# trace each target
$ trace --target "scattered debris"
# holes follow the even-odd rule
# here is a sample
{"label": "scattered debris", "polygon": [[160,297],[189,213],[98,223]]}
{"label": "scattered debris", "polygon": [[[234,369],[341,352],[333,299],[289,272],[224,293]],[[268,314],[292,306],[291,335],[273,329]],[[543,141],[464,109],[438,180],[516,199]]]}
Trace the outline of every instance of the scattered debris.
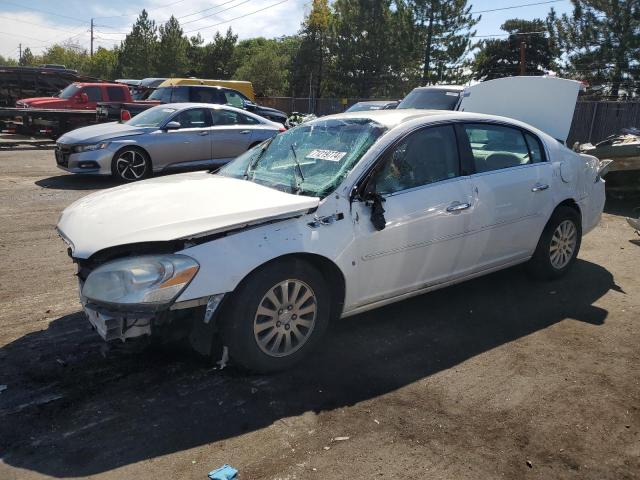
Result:
{"label": "scattered debris", "polygon": [[223,349],[222,356],[220,360],[216,362],[218,366],[219,371],[220,370],[224,369],[227,365],[229,358],[228,347],[224,345]]}
{"label": "scattered debris", "polygon": [[531,461],[529,459],[528,461],[527,459],[526,464],[529,468],[532,468],[533,466]]}
{"label": "scattered debris", "polygon": [[635,219],[628,217],[626,219],[630,226],[634,229],[636,233],[640,235],[640,218],[636,219]]}
{"label": "scattered debris", "polygon": [[8,387],[9,386],[2,384],[4,385],[0,385],[0,393],[7,389]]}
{"label": "scattered debris", "polygon": [[237,479],[237,475],[238,471],[234,468],[227,464],[226,464],[221,467],[215,470],[208,473],[208,478],[212,480],[232,480]]}
{"label": "scattered debris", "polygon": [[376,419],[374,419],[374,422],[379,425],[381,423]]}
{"label": "scattered debris", "polygon": [[65,367],[67,366],[67,363],[63,360],[59,358],[57,358],[56,361],[60,366]]}
{"label": "scattered debris", "polygon": [[254,394],[258,392],[258,389],[254,387],[251,388],[251,393]]}
{"label": "scattered debris", "polygon": [[330,447],[329,446],[325,446],[322,448],[326,451],[330,450]]}
{"label": "scattered debris", "polygon": [[332,440],[337,441],[345,441],[350,439],[350,437],[346,436],[342,436],[340,437],[336,437]]}

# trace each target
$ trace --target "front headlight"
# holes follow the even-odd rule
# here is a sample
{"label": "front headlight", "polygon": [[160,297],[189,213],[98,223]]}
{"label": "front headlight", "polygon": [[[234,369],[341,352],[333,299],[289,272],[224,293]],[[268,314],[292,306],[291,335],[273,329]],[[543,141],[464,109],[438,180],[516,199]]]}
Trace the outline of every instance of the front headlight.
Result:
{"label": "front headlight", "polygon": [[113,261],[100,266],[90,273],[82,289],[82,296],[92,301],[119,306],[127,306],[140,307],[146,309],[159,309],[169,305],[189,283],[198,271],[199,265],[193,258],[184,255],[173,254],[169,255],[152,255],[127,258]]}
{"label": "front headlight", "polygon": [[87,145],[78,145],[74,147],[74,152],[77,153],[83,153],[81,152],[100,150],[106,148],[109,144],[109,142],[102,142],[102,143]]}

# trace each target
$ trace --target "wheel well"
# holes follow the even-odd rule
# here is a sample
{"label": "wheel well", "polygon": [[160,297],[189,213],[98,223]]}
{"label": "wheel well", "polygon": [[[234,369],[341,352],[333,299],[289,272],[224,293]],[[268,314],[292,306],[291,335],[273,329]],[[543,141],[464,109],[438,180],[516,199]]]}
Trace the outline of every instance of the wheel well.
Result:
{"label": "wheel well", "polygon": [[573,199],[569,198],[570,199],[565,199],[564,201],[557,205],[555,211],[554,209],[554,213],[559,207],[563,206],[571,208],[576,211],[576,212],[579,216],[582,222],[582,213],[580,208],[578,204]]}
{"label": "wheel well", "polygon": [[317,254],[305,253],[298,253],[288,254],[277,257],[257,267],[245,276],[245,279],[255,271],[273,262],[277,262],[286,259],[298,259],[307,262],[315,268],[324,276],[330,291],[331,297],[334,301],[332,306],[331,319],[336,319],[340,317],[344,304],[346,289],[346,285],[344,275],[337,265],[326,257]]}
{"label": "wheel well", "polygon": [[113,168],[113,163],[117,157],[120,153],[121,152],[126,149],[131,149],[136,150],[140,152],[145,155],[150,165],[152,171],[153,169],[153,165],[151,157],[149,153],[143,148],[137,145],[125,145],[117,150],[114,154],[112,158],[112,170]]}

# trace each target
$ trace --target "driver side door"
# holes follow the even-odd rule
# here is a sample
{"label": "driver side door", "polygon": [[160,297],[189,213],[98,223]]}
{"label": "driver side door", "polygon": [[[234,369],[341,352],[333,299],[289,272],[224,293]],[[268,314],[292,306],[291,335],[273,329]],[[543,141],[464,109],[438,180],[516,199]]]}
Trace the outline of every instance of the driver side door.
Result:
{"label": "driver side door", "polygon": [[370,219],[372,208],[364,202],[354,202],[354,209],[358,219],[356,226],[356,239],[359,258],[357,291],[358,306],[405,294],[448,281],[464,248],[464,237],[468,231],[474,208],[471,188],[466,176],[462,176],[457,137],[453,124],[422,128],[410,133],[382,156],[369,181],[375,184],[375,191],[383,198],[385,228],[377,231]]}

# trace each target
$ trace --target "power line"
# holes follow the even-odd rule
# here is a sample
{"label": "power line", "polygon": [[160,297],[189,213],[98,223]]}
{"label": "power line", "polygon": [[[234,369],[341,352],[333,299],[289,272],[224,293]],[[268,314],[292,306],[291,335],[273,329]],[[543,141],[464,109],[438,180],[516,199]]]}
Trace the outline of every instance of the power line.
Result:
{"label": "power line", "polygon": [[37,8],[19,4],[6,0],[2,0],[3,3],[9,4],[18,7],[35,11],[37,11],[51,15],[57,16],[63,18],[65,18],[80,22],[84,24],[88,23],[87,21],[76,17],[73,17]]}
{"label": "power line", "polygon": [[[227,1],[222,3],[199,11],[184,15],[175,18],[181,19],[179,18],[184,18],[202,13],[209,10],[225,5],[232,2],[237,0],[229,0]],[[206,17],[201,17],[204,18]]]}
{"label": "power line", "polygon": [[68,33],[75,33],[68,30],[66,30],[50,26],[44,24],[40,24],[23,20],[17,18],[2,16],[0,16],[0,18],[2,18],[17,22],[33,25],[48,29],[60,31]]}
{"label": "power line", "polygon": [[[94,19],[102,19],[117,18],[126,17],[139,16],[139,12],[134,14],[125,14],[109,16],[94,17]],[[155,7],[154,6],[153,10],[156,10],[168,7],[184,1],[186,0],[178,0],[161,6]]]}
{"label": "power line", "polygon": [[198,21],[202,20],[209,17],[214,16],[225,11],[235,8],[243,4],[247,3],[252,0],[245,0],[237,4],[218,11],[199,18],[182,23],[182,25],[184,25]]}
{"label": "power line", "polygon": [[487,13],[506,10],[515,9],[524,7],[533,6],[563,2],[568,0],[550,0],[548,1],[544,1],[510,6],[492,9],[477,11],[469,12],[472,14],[476,14]]}
{"label": "power line", "polygon": [[289,0],[282,0],[268,6],[240,16],[214,24],[203,27],[196,29],[184,32],[185,33],[190,33],[211,28],[227,23],[252,15],[271,8],[283,3],[287,2]]}

